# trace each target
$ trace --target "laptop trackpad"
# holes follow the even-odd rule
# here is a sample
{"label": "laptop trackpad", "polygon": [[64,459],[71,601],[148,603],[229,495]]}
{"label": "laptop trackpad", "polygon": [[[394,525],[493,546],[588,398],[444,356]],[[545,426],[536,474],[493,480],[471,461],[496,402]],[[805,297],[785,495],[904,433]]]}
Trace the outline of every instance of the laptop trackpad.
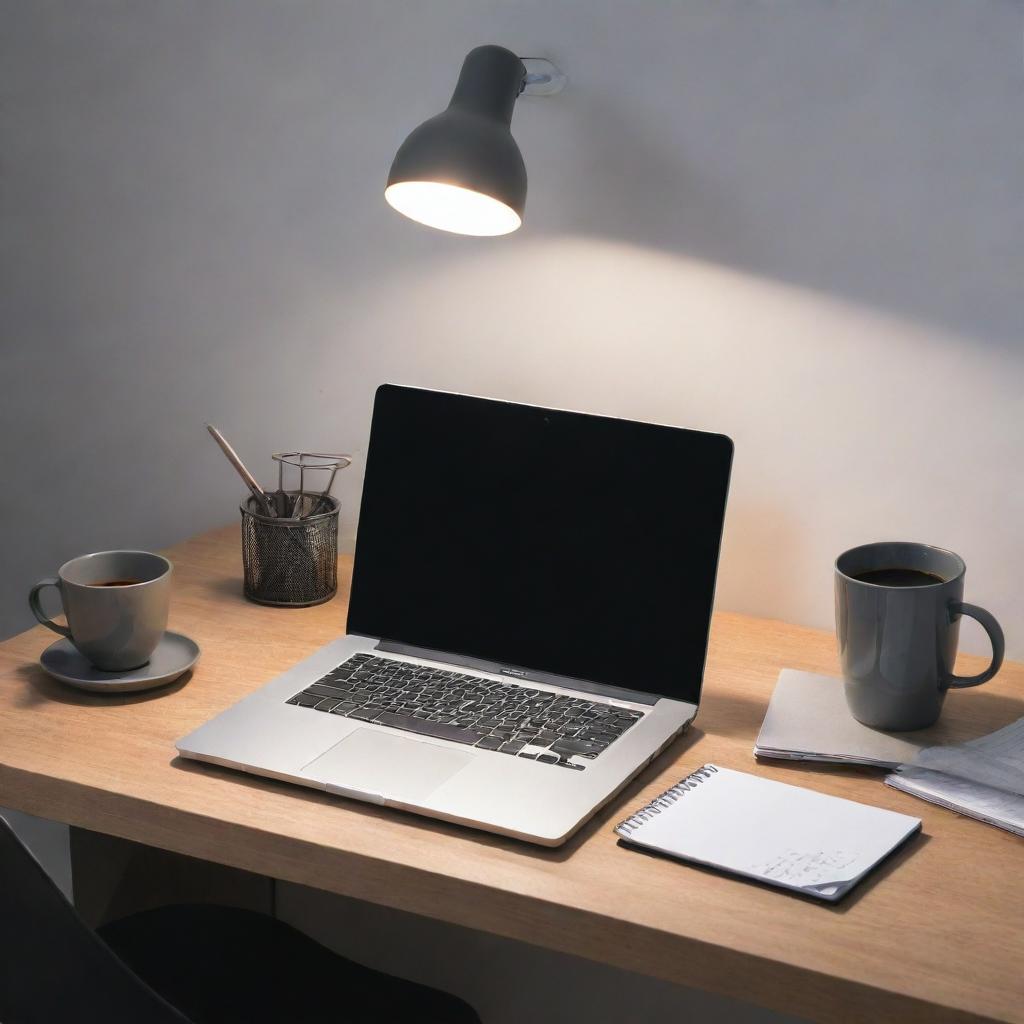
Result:
{"label": "laptop trackpad", "polygon": [[354,731],[304,767],[303,772],[331,786],[405,802],[419,802],[471,762],[475,755],[460,751],[371,729],[361,728]]}

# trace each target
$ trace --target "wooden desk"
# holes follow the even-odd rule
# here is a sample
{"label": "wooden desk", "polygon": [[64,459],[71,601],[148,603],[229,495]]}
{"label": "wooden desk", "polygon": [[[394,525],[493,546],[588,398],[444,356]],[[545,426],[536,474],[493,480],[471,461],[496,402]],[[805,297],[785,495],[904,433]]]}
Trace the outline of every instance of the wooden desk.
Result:
{"label": "wooden desk", "polygon": [[[235,525],[191,540],[169,551],[177,571],[170,625],[199,641],[204,655],[193,676],[164,692],[101,700],[51,681],[34,663],[54,635],[39,627],[0,645],[0,804],[144,844],[422,914],[813,1018],[835,1021],[1024,1021],[1024,843],[1018,838],[882,786],[880,772],[755,762],[750,751],[780,666],[836,673],[835,641],[829,633],[731,614],[716,616],[702,706],[695,729],[676,743],[561,850],[548,850],[175,758],[173,741],[343,631],[350,560],[342,558],[342,594],[324,606],[299,610],[271,609],[241,598],[238,529]],[[924,832],[836,908],[617,847],[611,824],[706,760],[923,817]],[[945,716],[951,738],[968,738],[1024,715],[1024,665],[1006,665],[997,680],[980,690],[951,693]]]}

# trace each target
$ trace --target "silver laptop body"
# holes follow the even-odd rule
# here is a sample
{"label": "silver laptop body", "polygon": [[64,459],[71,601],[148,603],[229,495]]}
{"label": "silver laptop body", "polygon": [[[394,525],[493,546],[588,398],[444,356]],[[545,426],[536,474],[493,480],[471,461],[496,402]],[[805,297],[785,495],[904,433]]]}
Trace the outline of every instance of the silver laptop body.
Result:
{"label": "silver laptop body", "polygon": [[[348,623],[350,631],[177,742],[183,756],[550,846],[561,844],[689,725],[697,713],[732,450],[727,437],[387,385],[376,393]],[[432,582],[417,594],[417,564],[404,583],[401,550],[406,525],[430,517],[438,485],[421,467],[428,452],[443,463],[446,429],[453,451],[467,433],[479,433],[489,457],[508,439],[542,462],[550,450],[577,468],[581,440],[595,439],[603,454],[621,438],[621,459],[653,451],[669,462],[655,474],[641,466],[631,494],[642,491],[648,477],[700,470],[706,479],[688,481],[686,494],[665,490],[665,503],[703,503],[686,524],[697,535],[680,538],[680,551],[695,549],[692,576],[682,564],[670,570],[638,541],[637,556],[651,564],[624,561],[608,583],[576,533],[587,528],[588,503],[575,504],[578,484],[552,477],[554,497],[574,507],[562,545],[538,553],[533,572],[522,558],[494,551],[487,532],[476,533],[477,507],[446,537],[452,510],[425,525],[453,576],[427,571]],[[677,511],[647,509],[669,484],[659,479],[637,507],[626,501],[624,515],[657,516],[636,532],[674,538],[679,531],[661,520]],[[405,486],[430,492],[414,521],[394,509]],[[575,598],[538,615],[531,595],[532,574],[545,591]],[[475,483],[453,453],[451,481],[469,503],[476,500]],[[521,527],[534,547],[561,529],[556,518]],[[678,610],[687,612],[674,681],[675,647],[664,635]],[[680,610],[644,605],[648,581],[654,593],[683,594]],[[458,637],[457,651],[415,645],[425,634]],[[551,671],[573,660],[592,667],[599,680]],[[511,603],[476,573],[493,557],[494,586],[514,591]],[[522,652],[496,661],[466,649],[480,645]],[[566,580],[561,560],[577,559],[583,581]],[[572,613],[594,593],[589,615]],[[419,559],[414,536],[403,561]],[[695,451],[695,466],[671,463]],[[659,684],[645,691],[646,668]],[[388,640],[368,624],[388,625]],[[500,616],[487,604],[496,593]],[[493,545],[509,542],[499,531]],[[480,490],[496,493],[486,479]]]}

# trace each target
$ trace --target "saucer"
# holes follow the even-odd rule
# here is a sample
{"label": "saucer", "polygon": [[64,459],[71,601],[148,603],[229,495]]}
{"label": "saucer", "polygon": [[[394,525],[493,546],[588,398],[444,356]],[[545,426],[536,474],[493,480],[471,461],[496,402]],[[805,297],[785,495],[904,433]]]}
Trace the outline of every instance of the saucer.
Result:
{"label": "saucer", "polygon": [[167,684],[190,669],[199,658],[200,648],[194,641],[183,635],[167,631],[159,642],[148,663],[135,669],[109,672],[96,668],[73,645],[69,639],[63,639],[49,646],[40,657],[40,664],[47,673],[61,681],[83,690],[109,693],[143,691]]}

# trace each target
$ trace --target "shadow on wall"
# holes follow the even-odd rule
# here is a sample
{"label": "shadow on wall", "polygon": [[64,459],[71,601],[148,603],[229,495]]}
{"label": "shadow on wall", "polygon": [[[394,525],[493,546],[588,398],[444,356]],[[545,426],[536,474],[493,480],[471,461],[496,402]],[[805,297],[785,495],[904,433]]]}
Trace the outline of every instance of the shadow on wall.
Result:
{"label": "shadow on wall", "polygon": [[[803,4],[785,20],[769,9],[743,8],[744,18],[712,18],[705,30],[690,23],[669,39],[651,39],[651,56],[643,68],[618,66],[610,53],[606,76],[572,87],[543,109],[518,112],[531,179],[528,227],[619,240],[692,256],[847,299],[990,345],[1019,348],[1024,325],[1017,296],[1024,259],[1024,136],[1016,129],[1020,91],[1019,12],[992,4],[929,11],[926,33],[913,3],[870,16],[861,8]],[[557,120],[557,132],[541,124]]]}
{"label": "shadow on wall", "polygon": [[[589,96],[570,98],[574,109],[562,118],[573,152],[573,170],[564,165],[550,170],[542,166],[532,176],[528,231],[547,234],[551,228],[599,242],[619,241],[640,247],[728,265],[748,266],[758,263],[755,252],[743,252],[743,241],[749,226],[741,201],[729,183],[707,173],[696,154],[688,153],[685,143],[675,142],[646,119],[625,108],[619,98],[607,97],[601,102]],[[545,153],[542,160],[560,163],[559,154]],[[585,181],[572,180],[585,168]],[[530,168],[538,159],[527,153]]]}
{"label": "shadow on wall", "polygon": [[[878,183],[873,175],[843,184],[824,167],[820,178],[800,184],[798,195],[779,181],[794,170],[790,161],[773,163],[771,152],[737,158],[762,160],[765,170],[762,195],[752,204],[749,192],[730,186],[729,173],[713,174],[681,146],[672,146],[651,132],[651,125],[613,107],[580,101],[575,112],[583,117],[573,128],[588,173],[585,188],[573,187],[571,181],[547,181],[539,170],[533,176],[529,229],[545,233],[560,226],[598,241],[616,240],[734,267],[879,309],[990,345],[1018,350],[1024,326],[1016,296],[1024,255],[1024,203],[998,190],[985,192],[983,182],[963,181],[958,201],[950,204],[928,180]],[[1018,159],[1003,166],[998,173],[1024,182],[1024,151]],[[860,141],[870,151],[870,139]]]}

